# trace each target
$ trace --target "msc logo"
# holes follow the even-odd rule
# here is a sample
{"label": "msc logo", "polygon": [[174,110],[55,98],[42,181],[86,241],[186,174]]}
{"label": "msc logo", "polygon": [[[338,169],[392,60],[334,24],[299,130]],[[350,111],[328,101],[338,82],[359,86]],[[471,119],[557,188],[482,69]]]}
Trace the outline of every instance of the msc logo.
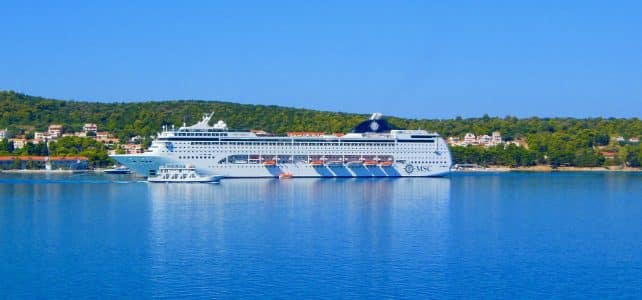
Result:
{"label": "msc logo", "polygon": [[430,166],[414,166],[410,164],[409,164],[405,166],[404,170],[409,174],[415,172],[415,171],[420,172],[426,172],[431,171],[431,170]]}

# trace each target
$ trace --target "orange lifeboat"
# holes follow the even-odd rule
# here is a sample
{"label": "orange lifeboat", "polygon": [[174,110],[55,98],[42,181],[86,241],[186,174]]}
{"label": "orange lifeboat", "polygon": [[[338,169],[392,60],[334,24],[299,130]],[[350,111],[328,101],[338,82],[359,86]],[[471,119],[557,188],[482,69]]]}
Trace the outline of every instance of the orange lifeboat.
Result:
{"label": "orange lifeboat", "polygon": [[375,166],[379,163],[375,160],[365,160],[363,163],[364,166]]}
{"label": "orange lifeboat", "polygon": [[289,172],[287,172],[279,174],[279,179],[288,179],[293,177],[293,174]]}
{"label": "orange lifeboat", "polygon": [[392,166],[393,162],[392,164],[392,161],[384,161],[380,163],[380,166],[384,166],[384,167],[388,166]]}
{"label": "orange lifeboat", "polygon": [[262,164],[266,166],[274,166],[276,165],[276,161],[272,160],[267,160],[262,163]]}
{"label": "orange lifeboat", "polygon": [[324,164],[325,163],[321,160],[314,160],[310,162],[310,165],[313,166],[323,166]]}

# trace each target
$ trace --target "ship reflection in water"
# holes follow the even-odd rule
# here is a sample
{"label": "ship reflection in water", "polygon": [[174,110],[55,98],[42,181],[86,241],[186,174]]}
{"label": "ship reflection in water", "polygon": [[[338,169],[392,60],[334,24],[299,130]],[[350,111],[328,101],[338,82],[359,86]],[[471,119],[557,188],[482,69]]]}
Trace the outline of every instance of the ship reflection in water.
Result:
{"label": "ship reflection in water", "polygon": [[[194,284],[206,286],[218,283],[227,287],[234,294],[239,292],[278,297],[281,290],[277,286],[287,286],[292,295],[310,295],[309,282],[317,282],[321,289],[328,288],[336,292],[342,289],[371,285],[367,276],[346,281],[335,274],[368,274],[373,272],[382,280],[389,276],[402,275],[404,269],[421,264],[426,255],[437,258],[444,257],[450,178],[399,178],[395,179],[298,179],[292,180],[256,179],[222,180],[220,185],[194,184],[148,184],[151,202],[151,243],[153,268],[158,276],[169,273],[180,274],[184,264],[202,259],[202,263],[190,264],[189,273],[203,276],[192,280]],[[159,293],[172,293],[172,285],[155,286]],[[416,247],[428,239],[430,248]],[[167,265],[167,261],[175,261],[174,269]],[[406,262],[396,261],[406,256]]]}

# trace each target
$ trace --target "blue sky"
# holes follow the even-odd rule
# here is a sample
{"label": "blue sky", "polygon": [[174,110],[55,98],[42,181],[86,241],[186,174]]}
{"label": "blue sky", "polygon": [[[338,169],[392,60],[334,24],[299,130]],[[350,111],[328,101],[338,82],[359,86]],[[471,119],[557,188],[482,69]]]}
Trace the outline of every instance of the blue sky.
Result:
{"label": "blue sky", "polygon": [[249,1],[77,1],[3,1],[0,5],[0,27],[2,31],[0,47],[0,88],[53,98],[98,101],[131,101],[177,99],[201,99],[291,106],[325,110],[367,113],[377,111],[402,117],[433,118],[474,117],[487,113],[493,116],[589,116],[642,117],[642,1],[582,1],[563,1]]}

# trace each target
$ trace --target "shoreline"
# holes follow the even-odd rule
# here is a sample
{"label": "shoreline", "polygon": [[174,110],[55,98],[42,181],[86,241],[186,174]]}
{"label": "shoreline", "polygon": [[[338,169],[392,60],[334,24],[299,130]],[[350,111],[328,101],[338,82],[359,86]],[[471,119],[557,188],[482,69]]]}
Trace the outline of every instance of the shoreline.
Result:
{"label": "shoreline", "polygon": [[0,170],[0,173],[14,173],[35,174],[64,174],[81,173],[96,172],[98,171],[90,170],[51,170],[31,169],[12,169],[8,170]]}
{"label": "shoreline", "polygon": [[479,168],[464,170],[457,170],[451,171],[457,173],[459,172],[464,173],[473,173],[496,172],[633,172],[631,173],[642,172],[642,168],[624,167],[617,166],[611,167],[560,167],[554,168],[550,166],[541,165],[541,166],[518,167],[500,166],[491,166],[483,168]]}

